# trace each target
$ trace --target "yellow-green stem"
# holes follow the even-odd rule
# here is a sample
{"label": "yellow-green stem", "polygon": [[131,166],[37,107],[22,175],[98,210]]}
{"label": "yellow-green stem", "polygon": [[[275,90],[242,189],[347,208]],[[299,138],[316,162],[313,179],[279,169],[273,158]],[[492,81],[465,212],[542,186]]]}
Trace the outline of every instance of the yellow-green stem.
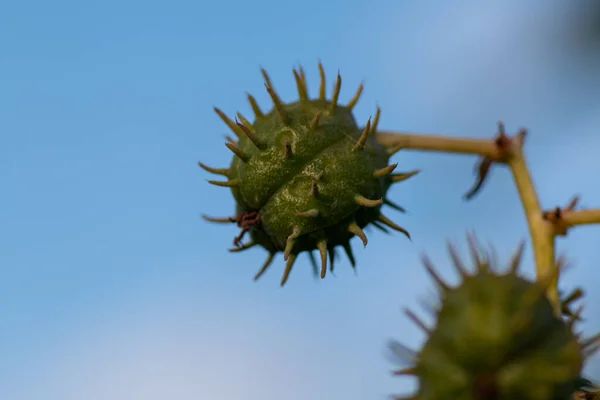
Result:
{"label": "yellow-green stem", "polygon": [[[520,148],[516,148],[508,163],[518,190],[528,223],[530,233],[532,240],[532,246],[534,254],[536,269],[536,273],[538,280],[543,279],[552,274],[555,264],[555,250],[554,231],[552,225],[544,219],[537,193],[524,157]],[[557,314],[560,315],[560,300],[558,292],[558,274],[549,287],[547,295],[554,307]]]}
{"label": "yellow-green stem", "polygon": [[567,211],[561,216],[562,222],[565,226],[570,227],[583,225],[600,224],[600,209],[587,209],[589,210]]}

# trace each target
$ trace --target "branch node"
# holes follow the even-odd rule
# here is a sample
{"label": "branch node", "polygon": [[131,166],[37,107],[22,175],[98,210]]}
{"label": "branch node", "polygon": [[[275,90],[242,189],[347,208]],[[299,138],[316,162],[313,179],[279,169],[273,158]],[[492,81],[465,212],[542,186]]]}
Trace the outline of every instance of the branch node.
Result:
{"label": "branch node", "polygon": [[562,208],[557,207],[552,210],[544,211],[542,215],[544,220],[548,221],[552,224],[555,236],[566,236],[570,227],[572,227],[565,218],[565,214],[574,212],[576,207],[579,202],[579,197],[575,195],[567,206]]}
{"label": "branch node", "polygon": [[504,123],[500,120],[498,123],[498,131],[493,141],[496,151],[493,157],[489,156],[480,158],[475,167],[475,172],[477,175],[477,179],[473,186],[464,196],[465,200],[470,200],[481,190],[489,174],[491,167],[494,163],[507,164],[514,154],[522,148],[527,134],[527,130],[522,128],[515,136],[511,137],[506,134]]}

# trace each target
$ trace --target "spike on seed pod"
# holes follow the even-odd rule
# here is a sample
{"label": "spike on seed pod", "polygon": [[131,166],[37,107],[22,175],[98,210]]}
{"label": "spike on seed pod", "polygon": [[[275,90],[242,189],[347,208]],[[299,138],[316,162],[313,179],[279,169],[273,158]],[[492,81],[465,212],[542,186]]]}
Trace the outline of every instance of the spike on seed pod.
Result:
{"label": "spike on seed pod", "polygon": [[243,132],[238,125],[227,116],[223,111],[216,107],[213,107],[214,110],[222,120],[231,130],[239,139],[243,136]]}
{"label": "spike on seed pod", "polygon": [[555,315],[553,307],[545,294],[547,284],[525,279],[516,273],[525,245],[520,246],[503,270],[498,267],[497,258],[482,250],[472,234],[468,236],[469,246],[474,266],[470,275],[454,247],[449,246],[451,259],[463,280],[453,288],[441,279],[428,259],[424,259],[425,267],[436,282],[440,292],[440,303],[434,315],[436,320],[433,328],[426,327],[410,310],[406,315],[427,333],[427,338],[423,347],[415,356],[409,369],[418,379],[418,389],[414,397],[429,400],[447,400],[450,389],[454,398],[477,399],[518,399],[523,400],[568,399],[578,387],[586,355],[582,348],[585,342],[578,339],[569,322]]}
{"label": "spike on seed pod", "polygon": [[217,186],[226,187],[234,187],[240,185],[240,182],[242,182],[238,179],[232,179],[234,180],[224,181],[226,182],[221,181],[217,181],[211,180],[208,181],[209,183]]}
{"label": "spike on seed pod", "polygon": [[329,269],[331,274],[334,275],[335,261],[337,257],[337,253],[335,248],[331,248],[329,252],[329,262],[330,264]]}
{"label": "spike on seed pod", "polygon": [[347,108],[351,110],[355,107],[359,100],[361,96],[364,89],[364,85],[361,83],[356,93],[352,99],[350,101],[347,106]]}
{"label": "spike on seed pod", "polygon": [[391,177],[391,181],[394,183],[398,183],[406,180],[416,175],[421,171],[419,170],[415,170],[410,172],[404,173],[392,174]]}
{"label": "spike on seed pod", "polygon": [[250,156],[245,152],[241,150],[239,146],[232,143],[225,143],[226,147],[234,153],[236,157],[238,157],[242,162],[246,163],[250,160]]}
{"label": "spike on seed pod", "polygon": [[319,96],[319,100],[324,101],[326,101],[326,75],[324,69],[324,68],[321,62],[320,61],[318,65],[320,76],[320,81]]}
{"label": "spike on seed pod", "polygon": [[311,130],[315,130],[317,128],[322,115],[322,111],[317,111],[311,122],[310,126]]}
{"label": "spike on seed pod", "polygon": [[198,161],[198,165],[203,169],[208,172],[218,175],[227,176],[229,176],[230,172],[230,168],[213,168],[206,165]]}
{"label": "spike on seed pod", "polygon": [[384,198],[384,204],[400,212],[405,213],[406,211],[404,208],[398,205],[390,200],[386,198],[385,200]]}
{"label": "spike on seed pod", "polygon": [[264,117],[264,115],[256,100],[251,94],[247,94],[248,101],[250,104],[256,119],[260,119]]}
{"label": "spike on seed pod", "polygon": [[[252,125],[244,116],[244,115],[239,112],[237,112],[236,115],[237,119],[241,122],[246,129],[252,132],[254,132],[254,129]],[[237,126],[240,126],[239,125],[238,121],[235,121]]]}
{"label": "spike on seed pod", "polygon": [[293,72],[297,87],[298,94],[301,102],[308,102],[308,89],[306,83],[302,78],[302,77],[299,72],[295,69],[294,68]]}
{"label": "spike on seed pod", "polygon": [[387,228],[377,221],[373,221],[372,223],[375,228],[386,234],[390,234],[390,232]]}
{"label": "spike on seed pod", "polygon": [[332,114],[335,113],[336,109],[338,106],[338,102],[341,89],[342,79],[340,74],[338,70],[336,83],[333,90],[333,95],[332,100],[330,106],[330,111]]}
{"label": "spike on seed pod", "polygon": [[262,151],[266,150],[267,146],[267,144],[257,137],[251,128],[251,125],[249,128],[247,124],[241,124],[236,121],[236,123],[248,138],[258,149]]}
{"label": "spike on seed pod", "polygon": [[371,127],[371,135],[373,135],[376,133],[380,118],[381,114],[381,109],[378,107],[377,106],[375,117],[373,123]]}
{"label": "spike on seed pod", "polygon": [[[322,260],[317,275],[325,277],[327,255],[330,259],[329,268],[332,269],[336,247],[343,247],[353,268],[356,262],[349,242],[356,235],[366,247],[368,240],[364,229],[371,225],[385,229],[390,228],[408,234],[404,229],[380,213],[384,204],[401,211],[401,207],[386,199],[387,191],[397,178],[393,172],[398,164],[390,164],[387,152],[377,141],[374,132],[381,112],[378,107],[374,120],[369,119],[366,127],[359,128],[352,112],[363,91],[362,83],[345,107],[340,98],[342,79],[338,72],[330,99],[327,99],[326,78],[323,66],[319,63],[320,84],[318,96],[310,98],[304,69],[298,68],[293,70],[299,97],[295,102],[285,103],[278,94],[266,70],[261,69],[265,85],[272,102],[272,108],[267,112],[261,109],[253,96],[246,94],[254,115],[254,122],[239,113],[234,121],[216,107],[215,111],[236,136],[225,144],[234,155],[229,168],[217,169],[200,164],[206,171],[225,176],[227,181],[210,181],[215,185],[229,187],[236,202],[236,216],[219,222],[234,222],[241,231],[234,241],[232,252],[241,252],[251,248],[263,247],[270,255],[254,279],[259,279],[272,264],[274,255],[283,252],[286,263],[281,284],[286,283],[299,253],[318,251]],[[247,243],[242,243],[243,234],[250,236]]]}
{"label": "spike on seed pod", "polygon": [[391,164],[386,167],[383,168],[375,171],[373,174],[374,177],[378,178],[391,174],[397,166],[399,164],[397,163],[393,164]]}
{"label": "spike on seed pod", "polygon": [[224,136],[228,143],[234,144],[237,145],[238,143],[237,141],[232,138],[232,137],[228,135],[224,135]]}
{"label": "spike on seed pod", "polygon": [[371,117],[367,122],[367,124],[353,149],[353,151],[361,150],[364,149],[365,144],[369,136],[369,135],[371,128]]}

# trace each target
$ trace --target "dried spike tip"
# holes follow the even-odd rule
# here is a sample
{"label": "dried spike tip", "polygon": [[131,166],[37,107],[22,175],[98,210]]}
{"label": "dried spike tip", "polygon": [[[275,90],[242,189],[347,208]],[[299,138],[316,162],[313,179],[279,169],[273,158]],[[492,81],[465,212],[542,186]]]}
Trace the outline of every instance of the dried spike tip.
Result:
{"label": "dried spike tip", "polygon": [[396,164],[391,164],[386,167],[377,170],[373,173],[373,177],[378,178],[391,174],[395,169],[397,167],[398,163],[394,163]]}
{"label": "dried spike tip", "polygon": [[324,68],[321,62],[320,61],[318,65],[320,76],[320,81],[319,96],[319,100],[324,101],[326,100],[326,75],[324,69]]}
{"label": "dried spike tip", "polygon": [[420,170],[415,170],[405,173],[391,174],[391,179],[392,183],[398,183],[406,180],[420,173]]}
{"label": "dried spike tip", "polygon": [[290,254],[288,258],[287,259],[286,267],[281,281],[280,286],[284,286],[288,279],[294,264],[296,260],[297,256],[296,254]]}
{"label": "dried spike tip", "polygon": [[358,88],[357,91],[354,96],[350,101],[347,106],[347,108],[349,108],[351,110],[355,107],[359,100],[363,92],[364,88],[364,85],[365,84],[361,83]]}
{"label": "dried spike tip", "polygon": [[349,224],[348,229],[349,232],[357,236],[361,239],[362,242],[364,247],[366,247],[368,243],[368,239],[365,233],[364,232],[356,222],[353,222]]}
{"label": "dried spike tip", "polygon": [[268,73],[265,69],[261,67],[260,70],[263,77],[265,83],[268,87],[272,88],[274,87]]}
{"label": "dried spike tip", "polygon": [[339,71],[338,71],[336,83],[334,87],[334,89],[330,106],[330,111],[333,115],[337,107],[340,93],[341,89],[342,79]]}
{"label": "dried spike tip", "polygon": [[395,223],[391,220],[382,214],[381,213],[378,217],[378,221],[379,221],[386,225],[390,228],[395,230],[403,234],[411,241],[411,237],[408,231]]}
{"label": "dried spike tip", "polygon": [[319,251],[321,260],[321,271],[320,275],[321,279],[324,279],[326,275],[327,269],[327,242],[326,238],[321,240],[317,242],[317,247]]}
{"label": "dried spike tip", "polygon": [[361,195],[356,195],[355,198],[355,202],[360,206],[364,207],[368,207],[370,208],[379,206],[383,204],[383,199],[373,200],[367,198]]}
{"label": "dried spike tip", "polygon": [[207,172],[228,177],[230,173],[230,169],[228,168],[213,168],[206,165],[201,162],[198,162],[198,165]]}
{"label": "dried spike tip", "polygon": [[439,287],[444,291],[446,291],[450,290],[450,287],[445,282],[439,275],[430,259],[426,256],[423,256],[423,263],[425,267],[426,270]]}
{"label": "dried spike tip", "polygon": [[315,115],[311,122],[310,126],[311,130],[315,130],[317,127],[319,123],[320,119],[322,115],[322,111],[318,111]]}
{"label": "dried spike tip", "polygon": [[220,181],[208,180],[209,183],[217,186],[224,187],[229,187],[229,188],[238,186],[241,184],[241,180],[239,179],[235,179],[224,182]]}
{"label": "dried spike tip", "polygon": [[265,85],[266,89],[270,96],[278,113],[283,124],[286,125],[289,123],[289,116],[285,109],[284,105],[279,97],[272,87],[266,84]]}
{"label": "dried spike tip", "polygon": [[221,110],[217,107],[214,107],[213,109],[228,127],[232,130],[235,135],[239,138],[243,137],[244,133],[243,132],[237,124],[232,120]]}
{"label": "dried spike tip", "polygon": [[259,150],[263,151],[267,149],[267,143],[262,140],[250,129],[244,124],[239,123],[236,119],[236,123],[248,138]]}
{"label": "dried spike tip", "polygon": [[227,217],[221,218],[211,217],[206,215],[202,215],[203,219],[209,222],[216,223],[237,223],[238,219],[234,217]]}
{"label": "dried spike tip", "polygon": [[301,102],[306,102],[309,100],[308,95],[308,89],[306,83],[296,69],[293,69],[293,72],[297,87],[297,89],[299,96]]}
{"label": "dried spike tip", "polygon": [[249,102],[256,119],[260,119],[264,118],[264,114],[260,108],[256,100],[251,94],[247,93],[248,102]]}
{"label": "dried spike tip", "polygon": [[371,124],[371,119],[370,117],[359,139],[353,148],[353,151],[361,150],[365,148],[364,147],[368,138],[370,130]]}
{"label": "dried spike tip", "polygon": [[239,247],[235,247],[228,250],[230,252],[235,253],[247,250],[257,245],[257,243],[253,241],[251,241]]}
{"label": "dried spike tip", "polygon": [[225,143],[226,147],[234,153],[242,162],[246,163],[250,160],[250,156],[246,153],[241,150],[238,146],[232,143]]}
{"label": "dried spike tip", "polygon": [[381,111],[380,107],[377,107],[376,112],[373,123],[371,127],[371,134],[375,134],[376,133],[380,118],[381,112]]}
{"label": "dried spike tip", "polygon": [[[237,119],[239,119],[244,126],[245,127],[249,130],[254,133],[254,128],[252,124],[250,123],[248,119],[244,117],[244,115],[239,112],[237,112],[236,115]],[[238,121],[236,119],[236,124],[239,125]]]}
{"label": "dried spike tip", "polygon": [[254,277],[254,281],[257,281],[266,271],[269,268],[273,261],[275,256],[275,253],[269,253],[269,255],[267,259],[261,268],[258,272]]}

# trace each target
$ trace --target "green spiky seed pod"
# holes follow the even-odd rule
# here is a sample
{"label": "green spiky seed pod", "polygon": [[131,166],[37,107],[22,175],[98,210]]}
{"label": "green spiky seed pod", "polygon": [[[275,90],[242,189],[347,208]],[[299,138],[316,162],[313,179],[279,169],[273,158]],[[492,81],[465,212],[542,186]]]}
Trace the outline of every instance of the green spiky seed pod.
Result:
{"label": "green spiky seed pod", "polygon": [[[252,96],[248,97],[256,118],[252,123],[238,113],[235,122],[218,109],[214,109],[237,137],[225,144],[235,154],[229,169],[216,169],[200,164],[205,170],[228,177],[227,182],[208,181],[213,184],[230,188],[236,201],[236,215],[228,218],[206,218],[214,222],[237,223],[242,233],[233,241],[236,246],[232,251],[241,251],[259,244],[269,252],[269,257],[255,280],[268,268],[277,252],[283,252],[287,263],[281,284],[284,285],[299,253],[318,250],[321,258],[321,278],[325,278],[327,267],[327,252],[333,261],[335,246],[342,246],[354,267],[354,259],[349,242],[356,235],[367,246],[367,237],[362,229],[371,223],[382,229],[382,224],[408,235],[406,231],[381,213],[383,203],[400,208],[385,198],[390,185],[414,175],[416,171],[404,174],[393,174],[396,164],[389,165],[389,154],[374,138],[380,116],[379,108],[373,121],[369,120],[364,128],[359,128],[352,112],[362,92],[362,85],[347,106],[338,104],[342,80],[338,73],[331,100],[326,98],[324,67],[319,63],[321,78],[319,96],[313,100],[309,96],[306,79],[302,69],[293,71],[300,99],[292,103],[284,103],[275,91],[266,70],[262,70],[266,88],[274,104],[270,112],[264,114]],[[242,245],[241,241],[247,231],[251,236],[249,243]]]}
{"label": "green spiky seed pod", "polygon": [[573,324],[556,315],[546,295],[546,290],[551,279],[541,282],[532,282],[519,276],[518,270],[524,246],[513,256],[508,271],[499,272],[492,261],[479,250],[471,237],[471,254],[475,261],[476,271],[470,274],[451,246],[452,259],[463,280],[453,288],[442,280],[426,258],[425,265],[439,287],[439,306],[434,312],[437,324],[431,330],[411,312],[406,312],[428,335],[422,350],[414,356],[414,365],[398,374],[415,375],[419,383],[418,393],[410,398],[422,400],[446,400],[450,399],[471,400],[567,400],[580,386],[580,376],[585,358],[584,346],[573,331]]}

